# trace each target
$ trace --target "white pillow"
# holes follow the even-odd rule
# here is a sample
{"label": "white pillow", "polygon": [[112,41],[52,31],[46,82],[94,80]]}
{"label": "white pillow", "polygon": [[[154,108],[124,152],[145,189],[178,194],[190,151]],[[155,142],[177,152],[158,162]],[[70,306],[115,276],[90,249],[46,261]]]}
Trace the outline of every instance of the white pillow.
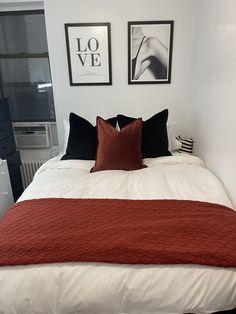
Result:
{"label": "white pillow", "polygon": [[[168,122],[167,125],[168,136],[169,146],[169,150],[172,151],[176,151],[180,149],[182,145],[180,141],[176,138],[179,135],[176,129],[176,122],[172,121],[174,122]],[[70,126],[69,121],[65,119],[63,119],[64,131],[64,137],[63,148],[63,152],[66,153],[66,150],[69,136]],[[117,128],[119,128],[118,123],[117,124]]]}
{"label": "white pillow", "polygon": [[180,149],[182,145],[180,141],[176,138],[179,134],[177,133],[176,126],[176,122],[172,121],[174,122],[168,122],[167,125],[168,138],[169,144],[169,150],[172,151],[176,151]]}
{"label": "white pillow", "polygon": [[69,136],[70,126],[69,121],[65,119],[63,119],[64,133],[63,151],[65,154],[66,152],[66,150]]}

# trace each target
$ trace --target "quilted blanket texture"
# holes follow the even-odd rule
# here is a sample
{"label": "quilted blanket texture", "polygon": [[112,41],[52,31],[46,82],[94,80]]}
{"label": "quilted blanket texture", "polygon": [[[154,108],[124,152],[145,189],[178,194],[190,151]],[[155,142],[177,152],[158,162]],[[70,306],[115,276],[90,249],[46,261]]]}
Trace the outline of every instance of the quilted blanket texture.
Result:
{"label": "quilted blanket texture", "polygon": [[22,201],[14,205],[0,222],[0,265],[4,266],[62,262],[96,262],[130,264],[195,264],[225,267],[236,267],[236,213],[232,210],[221,205],[196,201],[170,200],[129,200],[107,199],[80,199],[48,198]]}

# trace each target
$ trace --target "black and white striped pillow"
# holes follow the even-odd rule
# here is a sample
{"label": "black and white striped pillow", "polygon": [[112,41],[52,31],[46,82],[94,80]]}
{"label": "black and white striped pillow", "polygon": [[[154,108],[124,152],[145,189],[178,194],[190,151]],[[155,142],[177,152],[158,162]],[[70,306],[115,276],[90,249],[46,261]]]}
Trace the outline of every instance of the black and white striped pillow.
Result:
{"label": "black and white striped pillow", "polygon": [[189,138],[191,139],[184,139],[180,137],[180,134],[176,139],[181,142],[181,147],[178,151],[178,152],[183,153],[183,152],[186,153],[192,154],[193,150],[193,139]]}

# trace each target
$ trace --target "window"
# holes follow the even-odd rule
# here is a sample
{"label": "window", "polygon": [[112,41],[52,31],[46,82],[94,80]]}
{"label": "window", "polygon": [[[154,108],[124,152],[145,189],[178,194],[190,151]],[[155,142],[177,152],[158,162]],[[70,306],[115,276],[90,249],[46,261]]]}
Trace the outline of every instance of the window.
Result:
{"label": "window", "polygon": [[4,96],[9,97],[10,108],[13,121],[55,121],[55,114],[52,87],[47,44],[44,11],[38,11],[0,12],[0,66],[0,93]]}

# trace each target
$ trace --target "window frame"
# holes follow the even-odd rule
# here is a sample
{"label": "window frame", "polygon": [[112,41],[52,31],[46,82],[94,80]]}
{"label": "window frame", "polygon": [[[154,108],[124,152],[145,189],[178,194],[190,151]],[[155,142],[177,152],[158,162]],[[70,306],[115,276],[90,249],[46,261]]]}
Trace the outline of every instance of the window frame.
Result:
{"label": "window frame", "polygon": [[[51,76],[50,64],[49,59],[49,54],[50,53],[47,52],[43,53],[18,53],[8,54],[10,53],[4,54],[0,54],[0,59],[19,59],[23,58],[27,59],[36,58],[44,58],[48,59],[48,60],[50,75]],[[1,11],[0,13],[0,17],[3,16],[7,16],[28,15],[36,15],[41,14],[45,15],[45,11],[42,9],[38,9],[34,10],[27,10],[7,11]],[[1,72],[0,70],[0,97],[7,97],[4,93],[3,85],[2,81]],[[51,119],[45,120],[38,119],[37,121],[45,121],[56,122],[56,117],[55,119]],[[20,122],[23,120],[15,120],[12,122]],[[54,100],[53,98],[54,111],[55,111],[55,107]],[[26,119],[25,119],[26,122],[30,121]],[[33,120],[30,120],[31,121],[33,122]],[[53,89],[52,92],[53,94]],[[35,119],[34,122],[36,121]]]}

